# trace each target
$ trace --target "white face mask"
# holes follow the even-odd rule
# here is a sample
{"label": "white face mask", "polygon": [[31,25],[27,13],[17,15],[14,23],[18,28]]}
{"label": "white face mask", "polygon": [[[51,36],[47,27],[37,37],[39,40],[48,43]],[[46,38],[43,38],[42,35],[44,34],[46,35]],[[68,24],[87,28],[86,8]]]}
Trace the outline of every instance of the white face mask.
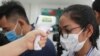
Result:
{"label": "white face mask", "polygon": [[[65,50],[77,52],[78,51],[82,48],[87,39],[81,42],[80,43],[78,39],[79,37],[79,36],[83,30],[82,30],[77,34],[62,34],[64,35],[60,37],[60,41],[62,46]],[[68,35],[68,39],[67,37]]]}

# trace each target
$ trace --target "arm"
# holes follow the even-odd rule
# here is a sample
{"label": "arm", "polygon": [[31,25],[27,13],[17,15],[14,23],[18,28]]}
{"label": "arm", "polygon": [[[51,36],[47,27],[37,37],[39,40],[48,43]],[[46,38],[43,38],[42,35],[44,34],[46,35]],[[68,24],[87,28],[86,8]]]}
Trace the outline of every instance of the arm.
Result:
{"label": "arm", "polygon": [[0,56],[17,56],[22,53],[26,50],[28,49],[26,45],[23,40],[24,39],[19,39],[6,45],[0,47]]}
{"label": "arm", "polygon": [[19,55],[28,49],[31,50],[34,48],[33,46],[35,44],[33,43],[36,36],[39,35],[43,36],[41,39],[40,43],[41,47],[44,47],[45,46],[46,38],[47,40],[46,35],[46,34],[39,30],[35,30],[33,31],[32,31],[28,33],[23,37],[6,45],[0,47],[0,56],[18,56]]}

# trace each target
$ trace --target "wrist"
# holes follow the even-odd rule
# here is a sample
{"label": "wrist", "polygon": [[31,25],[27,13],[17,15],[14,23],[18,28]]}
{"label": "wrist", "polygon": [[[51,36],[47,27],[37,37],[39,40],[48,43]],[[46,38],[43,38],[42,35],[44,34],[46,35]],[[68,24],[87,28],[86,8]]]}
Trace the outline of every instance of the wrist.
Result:
{"label": "wrist", "polygon": [[33,50],[34,46],[34,42],[33,39],[29,38],[24,36],[23,39],[23,41],[25,49],[32,50]]}
{"label": "wrist", "polygon": [[28,49],[26,41],[27,40],[23,37],[18,40],[20,44],[19,43],[20,47],[21,48],[25,50],[27,50]]}

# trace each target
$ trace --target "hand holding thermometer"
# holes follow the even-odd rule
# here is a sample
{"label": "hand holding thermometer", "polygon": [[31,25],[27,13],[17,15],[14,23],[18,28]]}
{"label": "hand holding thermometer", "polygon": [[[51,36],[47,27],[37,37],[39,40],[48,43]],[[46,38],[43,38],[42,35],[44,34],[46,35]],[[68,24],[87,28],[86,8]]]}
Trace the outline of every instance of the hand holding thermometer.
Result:
{"label": "hand holding thermometer", "polygon": [[[56,17],[54,16],[46,16],[40,15],[37,21],[35,27],[40,30],[41,30],[46,33],[49,31],[50,31],[52,25],[53,26],[55,23],[56,25]],[[37,36],[34,43],[34,50],[42,50],[42,48],[39,44],[39,43],[41,36]]]}
{"label": "hand holding thermometer", "polygon": [[[39,43],[41,36],[37,36],[34,43],[34,50],[42,50],[42,48],[39,44]],[[49,31],[50,27],[39,27],[38,29],[46,33]]]}

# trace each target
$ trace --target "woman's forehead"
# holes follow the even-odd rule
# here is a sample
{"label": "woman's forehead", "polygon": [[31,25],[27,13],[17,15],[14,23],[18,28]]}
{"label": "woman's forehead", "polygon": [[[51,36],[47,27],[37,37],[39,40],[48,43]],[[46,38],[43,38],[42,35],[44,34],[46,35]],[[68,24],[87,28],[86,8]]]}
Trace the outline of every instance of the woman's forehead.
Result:
{"label": "woman's forehead", "polygon": [[68,16],[63,15],[60,17],[60,21],[59,26],[62,27],[66,26],[71,27],[72,26],[73,27],[78,26],[80,25],[76,24],[76,22],[71,19],[70,16],[66,15]]}
{"label": "woman's forehead", "polygon": [[60,18],[60,25],[71,24],[69,22],[71,21],[69,16],[62,15]]}

